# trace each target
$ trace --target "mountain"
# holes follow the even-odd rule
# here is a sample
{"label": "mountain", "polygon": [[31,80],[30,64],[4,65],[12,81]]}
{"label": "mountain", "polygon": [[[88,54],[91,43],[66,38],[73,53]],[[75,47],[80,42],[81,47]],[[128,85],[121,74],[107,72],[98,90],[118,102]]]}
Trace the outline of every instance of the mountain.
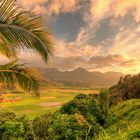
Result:
{"label": "mountain", "polygon": [[70,85],[74,86],[78,85],[84,85],[101,86],[110,86],[116,84],[120,78],[120,77],[124,75],[123,73],[115,72],[110,72],[102,73],[97,71],[91,72],[88,71],[82,68],[78,68],[72,71],[60,71],[54,68],[39,68],[39,69],[44,76],[48,79],[52,81],[56,81],[64,84],[65,85]]}

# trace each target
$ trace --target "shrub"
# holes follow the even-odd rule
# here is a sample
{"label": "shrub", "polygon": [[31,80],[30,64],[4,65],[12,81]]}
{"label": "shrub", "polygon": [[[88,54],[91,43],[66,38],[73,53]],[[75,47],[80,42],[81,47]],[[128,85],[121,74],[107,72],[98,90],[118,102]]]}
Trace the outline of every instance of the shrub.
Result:
{"label": "shrub", "polygon": [[95,121],[96,119],[97,121],[100,125],[104,125],[104,124],[106,117],[107,114],[106,113],[104,110],[104,106],[98,103],[97,99],[96,101],[94,95],[87,95],[79,94],[81,95],[77,95],[74,99],[63,105],[60,109],[60,113],[65,114],[75,114],[75,113],[83,115],[86,119],[90,116],[90,115],[94,117]]}
{"label": "shrub", "polygon": [[81,140],[85,140],[86,137],[88,137],[88,132],[91,126],[85,119],[82,115],[78,114],[72,115],[62,114],[58,114],[58,113],[54,116],[53,120],[52,129],[53,133],[52,138],[56,140],[60,140],[64,139],[71,140],[77,140],[77,139]]}
{"label": "shrub", "polygon": [[46,114],[39,117],[36,117],[33,121],[33,129],[35,134],[38,139],[48,140],[52,139],[59,140],[65,139],[70,140],[77,140],[92,139],[99,134],[102,130],[101,126],[103,126],[105,122],[106,118],[106,112],[103,106],[96,100],[95,101],[95,96],[91,95],[85,95],[81,94],[77,96],[72,100],[61,107],[60,110],[52,114]]}
{"label": "shrub", "polygon": [[31,138],[33,139],[27,139],[27,135],[29,132],[32,133],[30,124],[27,118],[24,116],[20,118],[16,118],[16,115],[12,112],[0,112],[0,139],[5,140],[34,140],[34,137]]}
{"label": "shrub", "polygon": [[50,114],[46,114],[39,117],[36,117],[33,121],[33,130],[37,138],[40,139],[50,140],[51,138],[52,132],[51,131],[52,121],[53,117],[52,119],[53,116]]}
{"label": "shrub", "polygon": [[129,134],[128,138],[131,140],[136,140],[140,139],[140,129],[137,129],[133,131]]}
{"label": "shrub", "polygon": [[96,123],[95,119],[91,116],[89,118],[90,121],[87,121],[84,117],[83,115],[79,114],[67,115],[69,114],[60,114],[60,112],[57,112],[51,115],[49,114],[43,115],[34,119],[33,124],[34,133],[38,139],[38,140],[42,139],[43,140],[51,140],[49,139],[60,140],[64,139],[71,140],[80,140],[91,139],[101,131],[100,126]]}

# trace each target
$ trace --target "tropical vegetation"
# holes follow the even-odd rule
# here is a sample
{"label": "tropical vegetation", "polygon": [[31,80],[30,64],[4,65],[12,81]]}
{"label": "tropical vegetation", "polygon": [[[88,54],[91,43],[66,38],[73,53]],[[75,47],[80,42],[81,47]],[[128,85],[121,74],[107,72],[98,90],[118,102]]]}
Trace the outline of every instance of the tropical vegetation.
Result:
{"label": "tropical vegetation", "polygon": [[16,58],[17,60],[17,55],[20,51],[29,52],[35,52],[40,55],[45,62],[47,62],[49,57],[52,53],[52,40],[47,28],[43,21],[42,17],[30,12],[26,11],[25,11],[20,7],[17,5],[15,0],[1,0],[0,3],[0,53],[6,56],[12,60],[8,64],[2,65],[0,67],[0,82],[4,84],[16,84],[26,91],[33,91],[37,96],[38,92],[39,86],[37,81],[31,74],[25,66],[25,65],[17,63]]}
{"label": "tropical vegetation", "polygon": [[[71,100],[62,105],[62,107],[56,111],[52,113],[47,113],[43,115],[39,115],[32,120],[29,120],[27,116],[17,117],[14,112],[0,111],[0,140],[113,140],[139,140],[140,138],[140,74],[132,76],[128,75],[121,78],[117,84],[108,89],[103,89],[97,94],[91,94],[87,95],[83,94],[80,94],[76,96]],[[17,53],[21,51],[35,52],[40,55],[45,62],[47,62],[49,57],[52,53],[52,43],[50,35],[43,22],[41,17],[29,12],[25,11],[17,5],[15,0],[0,0],[0,53],[8,57],[11,61],[8,63],[0,66],[0,83],[3,83],[3,85],[18,86],[28,92],[33,91],[37,96],[39,93],[39,84],[35,77],[31,73],[30,69],[24,64],[19,63],[17,57]]]}

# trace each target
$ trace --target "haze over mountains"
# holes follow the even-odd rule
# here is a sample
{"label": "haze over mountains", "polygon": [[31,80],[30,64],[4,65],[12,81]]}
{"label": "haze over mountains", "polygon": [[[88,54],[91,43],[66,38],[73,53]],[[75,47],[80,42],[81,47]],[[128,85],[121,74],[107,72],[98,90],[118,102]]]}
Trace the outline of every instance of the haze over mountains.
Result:
{"label": "haze over mountains", "polygon": [[84,85],[101,86],[110,86],[117,83],[120,78],[120,77],[124,75],[123,73],[115,72],[108,72],[104,73],[98,72],[90,72],[80,67],[72,71],[65,71],[63,72],[58,70],[54,68],[39,68],[39,69],[44,76],[52,81],[54,81],[62,83],[68,85],[76,86],[77,85]]}

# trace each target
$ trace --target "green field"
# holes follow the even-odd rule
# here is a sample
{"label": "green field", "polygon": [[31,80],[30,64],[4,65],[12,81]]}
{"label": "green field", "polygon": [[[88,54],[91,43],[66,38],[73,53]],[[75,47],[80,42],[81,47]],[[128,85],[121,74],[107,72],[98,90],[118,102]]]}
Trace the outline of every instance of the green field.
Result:
{"label": "green field", "polygon": [[51,90],[42,90],[39,98],[36,98],[35,96],[27,94],[7,94],[3,95],[3,102],[1,102],[0,106],[2,110],[10,111],[15,112],[17,116],[21,116],[25,114],[31,119],[39,115],[44,114],[47,112],[53,112],[60,108],[62,104],[63,104],[67,102],[77,95],[81,93],[86,94],[91,94],[98,93],[98,90],[85,90],[81,89],[77,90],[73,89],[74,90],[64,89],[55,89]]}

